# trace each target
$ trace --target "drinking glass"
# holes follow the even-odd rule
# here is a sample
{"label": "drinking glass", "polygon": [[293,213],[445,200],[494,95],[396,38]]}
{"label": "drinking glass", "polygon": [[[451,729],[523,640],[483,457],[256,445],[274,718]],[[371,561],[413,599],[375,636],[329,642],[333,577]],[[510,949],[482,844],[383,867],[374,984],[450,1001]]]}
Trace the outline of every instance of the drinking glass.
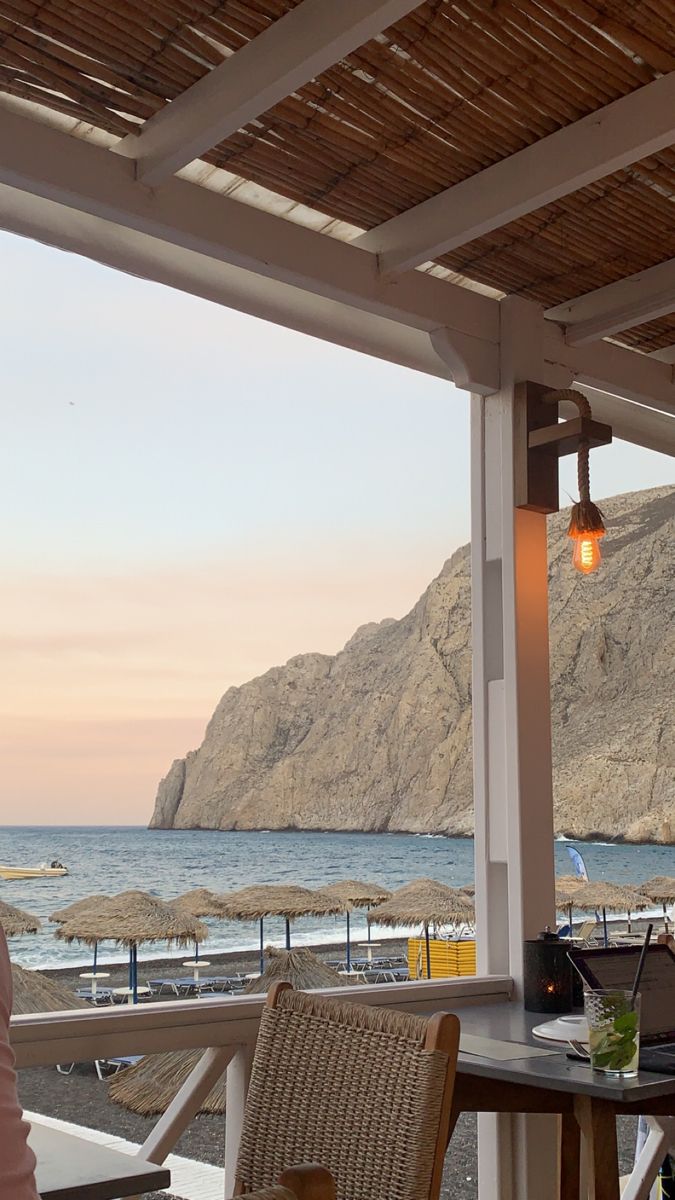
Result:
{"label": "drinking glass", "polygon": [[638,1071],[639,1041],[640,993],[633,997],[631,991],[614,989],[587,990],[584,994],[584,1008],[589,1030],[589,1050],[592,1069],[615,1077],[635,1077]]}

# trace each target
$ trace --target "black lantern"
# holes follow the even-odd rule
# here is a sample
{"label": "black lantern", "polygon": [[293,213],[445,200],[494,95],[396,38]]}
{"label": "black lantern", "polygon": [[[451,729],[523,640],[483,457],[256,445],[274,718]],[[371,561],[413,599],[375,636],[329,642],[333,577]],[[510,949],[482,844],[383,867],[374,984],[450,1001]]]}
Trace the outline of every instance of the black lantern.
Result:
{"label": "black lantern", "polygon": [[567,954],[568,945],[548,928],[535,939],[524,942],[524,1006],[527,1011],[546,1013],[569,1013],[573,1007],[573,970]]}

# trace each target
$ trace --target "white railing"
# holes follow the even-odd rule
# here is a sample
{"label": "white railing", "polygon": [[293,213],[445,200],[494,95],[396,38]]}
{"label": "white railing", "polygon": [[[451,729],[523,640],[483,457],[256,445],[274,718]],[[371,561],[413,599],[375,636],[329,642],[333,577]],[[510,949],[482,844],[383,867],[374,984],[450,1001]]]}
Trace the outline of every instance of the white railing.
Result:
{"label": "white railing", "polygon": [[[218,1078],[227,1070],[227,1116],[225,1134],[225,1196],[231,1196],[253,1052],[265,995],[253,995],[152,1003],[135,1007],[104,1008],[22,1016],[11,1019],[11,1039],[18,1067],[31,1067],[187,1049],[204,1049],[204,1054],[138,1152],[143,1159],[161,1165],[197,1112]],[[351,989],[323,989],[322,994],[421,1014],[497,1002],[511,998],[512,980],[501,975],[361,986]]]}

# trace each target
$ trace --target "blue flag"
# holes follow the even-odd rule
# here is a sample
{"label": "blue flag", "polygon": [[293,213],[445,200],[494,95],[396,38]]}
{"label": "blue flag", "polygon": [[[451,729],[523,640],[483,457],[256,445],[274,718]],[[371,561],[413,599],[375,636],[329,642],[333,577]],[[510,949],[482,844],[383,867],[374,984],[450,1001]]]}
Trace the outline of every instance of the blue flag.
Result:
{"label": "blue flag", "polygon": [[572,862],[576,876],[588,882],[588,873],[582,856],[576,848],[568,845],[566,848]]}

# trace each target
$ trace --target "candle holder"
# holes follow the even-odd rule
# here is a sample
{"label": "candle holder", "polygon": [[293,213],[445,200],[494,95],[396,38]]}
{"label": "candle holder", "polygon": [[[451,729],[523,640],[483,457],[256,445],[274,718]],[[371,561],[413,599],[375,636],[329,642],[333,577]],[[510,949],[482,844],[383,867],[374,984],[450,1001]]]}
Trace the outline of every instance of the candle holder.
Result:
{"label": "candle holder", "polygon": [[536,939],[524,941],[524,1007],[526,1011],[545,1013],[569,1013],[573,1007],[573,970],[567,954],[568,945],[547,927]]}

